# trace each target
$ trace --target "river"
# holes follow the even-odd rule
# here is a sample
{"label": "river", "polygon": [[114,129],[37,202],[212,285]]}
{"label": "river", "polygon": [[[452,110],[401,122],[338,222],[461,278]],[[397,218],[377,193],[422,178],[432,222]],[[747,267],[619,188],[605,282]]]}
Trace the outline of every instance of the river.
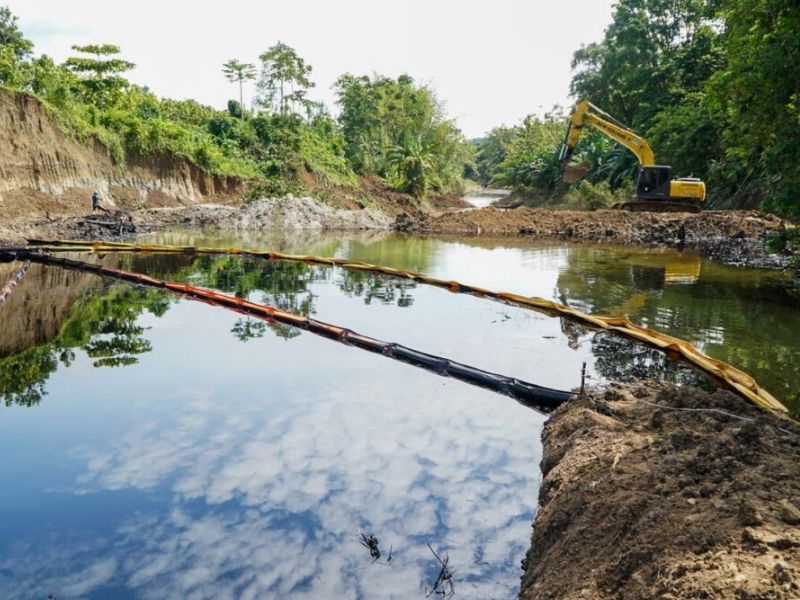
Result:
{"label": "river", "polygon": [[[506,397],[285,326],[268,324],[211,306],[52,267],[33,266],[0,312],[0,392],[5,400],[0,427],[0,597],[197,598],[260,597],[425,598],[442,568],[429,546],[453,568],[456,593],[469,598],[509,598],[516,594],[538,493],[543,416]],[[749,371],[763,386],[796,409],[800,358],[798,290],[777,272],[729,268],[688,254],[504,240],[450,240],[386,234],[206,235],[175,230],[150,238],[161,243],[253,247],[352,258],[560,301],[596,314],[627,314],[633,321],[692,341],[708,353]],[[584,361],[592,384],[645,377],[710,385],[702,376],[651,349],[542,314],[408,281],[333,268],[220,256],[106,255],[95,261],[217,289],[538,384],[567,389],[578,385]],[[374,561],[360,535],[378,538],[381,557]],[[13,274],[14,265],[0,265],[0,281]]]}

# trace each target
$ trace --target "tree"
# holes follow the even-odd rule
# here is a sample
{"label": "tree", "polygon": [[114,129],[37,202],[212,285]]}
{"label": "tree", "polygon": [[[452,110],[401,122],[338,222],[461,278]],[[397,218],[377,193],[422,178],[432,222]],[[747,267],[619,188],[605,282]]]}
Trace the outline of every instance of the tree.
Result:
{"label": "tree", "polygon": [[434,154],[432,146],[424,142],[419,136],[405,139],[390,151],[388,157],[391,173],[391,180],[395,187],[409,193],[417,198],[423,198],[436,179],[436,172],[434,168]]}
{"label": "tree", "polygon": [[307,91],[315,85],[309,79],[312,69],[292,48],[281,42],[279,42],[259,56],[262,64],[261,69],[261,76],[258,87],[261,92],[260,102],[264,106],[282,114],[292,113],[296,112],[296,107],[298,103],[305,108]]}
{"label": "tree", "polygon": [[503,161],[506,155],[506,145],[515,137],[515,129],[502,126],[494,128],[486,137],[479,140],[475,143],[477,150],[476,163],[477,161],[477,175],[479,183],[485,186],[489,185],[496,172],[498,167]]}
{"label": "tree", "polygon": [[[709,47],[715,34],[713,29],[715,0],[620,0],[615,7],[613,18],[602,41],[581,48],[574,55],[572,65],[575,72],[570,90],[574,96],[588,99],[619,119],[629,127],[646,130],[655,114],[660,110],[680,100],[686,92],[698,91],[717,65]],[[694,47],[705,48],[707,52],[691,52]]]}
{"label": "tree", "polygon": [[764,196],[766,208],[800,220],[800,134],[800,7],[796,0],[727,0],[721,12],[726,26],[723,35],[723,43],[729,64],[713,76],[710,87],[711,98],[728,117],[728,124],[724,131],[724,156],[721,175],[731,186],[733,192],[755,197]]}
{"label": "tree", "polygon": [[241,115],[242,119],[244,118],[243,87],[243,82],[247,80],[255,80],[256,76],[255,65],[248,63],[242,63],[236,59],[232,59],[223,64],[222,71],[228,81],[232,83],[239,82]]}
{"label": "tree", "polygon": [[18,18],[12,14],[8,7],[0,7],[0,47],[10,48],[17,60],[23,59],[30,54],[33,48],[33,43],[23,37],[22,32],[18,29],[17,24]]}
{"label": "tree", "polygon": [[549,195],[558,185],[561,179],[561,170],[558,158],[558,154],[565,130],[564,119],[559,113],[552,113],[540,118],[531,115],[525,118],[520,126],[514,128],[512,136],[503,144],[504,152],[503,160],[497,165],[491,183],[511,187],[517,190]]}
{"label": "tree", "polygon": [[116,57],[120,52],[120,47],[110,44],[97,45],[71,46],[75,51],[91,55],[90,57],[82,56],[68,58],[64,64],[65,68],[77,75],[87,100],[100,107],[107,107],[116,103],[124,89],[128,86],[128,82],[121,74],[134,68],[135,64]]}
{"label": "tree", "polygon": [[377,75],[370,77],[345,74],[336,81],[335,88],[340,109],[339,122],[345,142],[345,154],[356,172],[366,175],[373,174],[390,178],[397,188],[409,191],[416,196],[423,196],[430,187],[460,192],[465,165],[473,162],[471,149],[454,123],[443,117],[443,110],[429,87],[416,85],[410,76],[402,75],[395,79]]}

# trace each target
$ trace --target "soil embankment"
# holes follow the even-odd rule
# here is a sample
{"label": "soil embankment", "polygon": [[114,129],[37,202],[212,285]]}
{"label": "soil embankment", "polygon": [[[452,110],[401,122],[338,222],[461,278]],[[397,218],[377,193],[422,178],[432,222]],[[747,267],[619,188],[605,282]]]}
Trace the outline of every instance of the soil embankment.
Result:
{"label": "soil embankment", "polygon": [[442,233],[468,235],[528,236],[544,239],[657,247],[673,247],[698,251],[702,256],[727,263],[760,267],[785,268],[790,262],[790,257],[768,253],[764,245],[765,237],[788,225],[776,217],[753,211],[705,211],[697,214],[678,213],[629,212],[618,210],[600,210],[593,212],[522,208],[507,210],[491,207],[477,210],[422,216],[416,219],[407,219],[402,224],[403,230],[420,233]]}
{"label": "soil embankment", "polygon": [[527,555],[520,597],[526,600],[621,599],[660,599],[717,598],[772,600],[800,598],[800,426],[790,420],[766,414],[727,391],[710,394],[699,389],[649,385],[616,386],[563,405],[548,422],[544,430],[543,478],[531,546]]}
{"label": "soil embankment", "polygon": [[131,153],[126,156],[124,164],[117,164],[107,148],[93,138],[81,143],[64,135],[48,115],[44,106],[35,97],[0,89],[0,135],[6,142],[0,149],[0,213],[4,224],[18,219],[29,220],[50,215],[57,216],[84,214],[90,211],[92,192],[97,191],[108,208],[130,210],[146,207],[190,205],[205,201],[226,202],[240,199],[245,183],[239,179],[210,175],[184,158],[176,155],[163,155],[144,157]]}

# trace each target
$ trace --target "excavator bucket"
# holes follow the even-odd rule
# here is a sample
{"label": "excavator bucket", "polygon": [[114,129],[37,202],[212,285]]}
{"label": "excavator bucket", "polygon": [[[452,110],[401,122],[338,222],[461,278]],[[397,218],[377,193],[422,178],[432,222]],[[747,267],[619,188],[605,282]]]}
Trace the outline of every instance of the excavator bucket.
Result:
{"label": "excavator bucket", "polygon": [[569,184],[574,183],[584,178],[589,170],[590,164],[587,162],[576,164],[569,164],[565,166],[563,170],[562,181]]}

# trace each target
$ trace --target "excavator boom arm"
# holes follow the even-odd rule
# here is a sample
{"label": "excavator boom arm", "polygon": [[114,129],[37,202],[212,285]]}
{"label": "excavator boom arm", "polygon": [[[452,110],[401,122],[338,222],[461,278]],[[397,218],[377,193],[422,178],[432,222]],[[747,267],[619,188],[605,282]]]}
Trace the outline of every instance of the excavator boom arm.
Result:
{"label": "excavator boom arm", "polygon": [[617,121],[612,117],[584,99],[577,106],[569,124],[564,144],[561,151],[560,159],[563,164],[570,159],[580,138],[584,126],[590,125],[633,152],[642,166],[656,165],[653,152],[648,143],[640,136]]}

